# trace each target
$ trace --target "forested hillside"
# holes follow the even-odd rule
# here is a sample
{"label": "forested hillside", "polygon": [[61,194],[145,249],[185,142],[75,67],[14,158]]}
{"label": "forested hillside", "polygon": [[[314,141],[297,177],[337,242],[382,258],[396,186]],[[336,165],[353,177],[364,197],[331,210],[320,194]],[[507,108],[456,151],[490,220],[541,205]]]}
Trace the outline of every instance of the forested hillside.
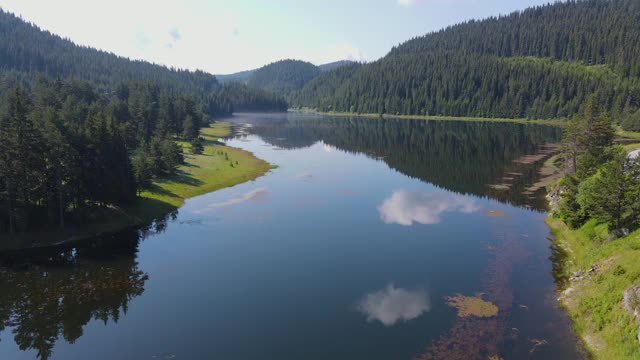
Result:
{"label": "forested hillside", "polygon": [[411,40],[391,50],[387,56],[373,63],[351,68],[349,73],[339,69],[322,74],[290,97],[293,106],[348,112],[374,113],[529,118],[545,118],[568,117],[576,113],[583,102],[593,93],[609,112],[627,118],[636,115],[640,100],[640,19],[640,2],[633,0],[586,0],[571,1],[533,8],[509,15],[461,24]]}
{"label": "forested hillside", "polygon": [[172,69],[142,61],[134,61],[108,53],[77,45],[25,22],[13,15],[0,10],[0,234],[73,227],[103,219],[119,208],[134,202],[139,191],[149,188],[153,179],[175,175],[178,167],[183,161],[183,149],[175,140],[189,141],[195,154],[203,149],[198,130],[217,116],[230,115],[236,106],[243,110],[272,111],[286,111],[287,105],[284,99],[269,92],[244,86],[221,86],[214,76],[206,73]]}
{"label": "forested hillside", "polygon": [[[212,91],[219,86],[214,76],[201,72],[194,72],[171,69],[142,61],[134,61],[108,53],[90,48],[76,45],[70,41],[40,29],[11,14],[0,10],[0,68],[3,72],[10,71],[17,73],[22,73],[31,78],[39,72],[55,78],[75,78],[87,80],[100,87],[109,86],[122,81],[137,80],[146,80],[173,85],[182,91],[187,91],[191,93]],[[5,77],[11,75],[4,73]]]}
{"label": "forested hillside", "polygon": [[268,65],[256,70],[248,80],[248,85],[270,91],[280,95],[287,95],[293,91],[301,89],[308,82],[320,74],[321,70],[316,66],[307,62],[296,60],[282,60]]}
{"label": "forested hillside", "polygon": [[[234,82],[248,83],[251,79],[253,75],[258,69],[253,69],[239,72],[231,74],[221,75],[216,75],[216,77],[221,83]],[[330,71],[347,65],[353,64],[355,62],[348,60],[342,60],[333,62],[319,65],[317,67],[319,71],[317,73]],[[279,66],[289,66],[284,62],[279,62],[283,64],[275,63]]]}
{"label": "forested hillside", "polygon": [[286,100],[282,97],[262,89],[254,88],[237,81],[233,81],[224,84],[222,95],[231,100],[235,111],[241,112],[266,111],[264,110],[286,112],[288,107]]}
{"label": "forested hillside", "polygon": [[111,207],[133,203],[138,191],[148,187],[152,178],[174,174],[183,160],[182,149],[173,139],[180,138],[191,142],[196,146],[199,142],[198,131],[204,122],[203,113],[192,99],[186,96],[173,94],[164,88],[144,82],[121,83],[109,96],[102,94],[88,82],[75,80],[62,81],[38,76],[30,86],[31,90],[18,86],[4,93],[0,108],[0,233],[7,232],[11,233],[48,227],[63,227],[67,224],[80,224],[86,222]]}
{"label": "forested hillside", "polygon": [[354,63],[354,61],[348,60],[340,60],[342,61],[337,61],[325,64],[319,65],[318,68],[323,72],[329,71],[345,66],[350,65]]}
{"label": "forested hillside", "polygon": [[216,77],[221,83],[232,82],[240,82],[246,84],[246,83],[254,72],[255,72],[255,68],[254,70],[247,70],[235,73],[223,75],[216,75]]}
{"label": "forested hillside", "polygon": [[[218,108],[225,109],[222,113],[230,113],[233,109],[226,106],[234,100],[210,95],[221,92],[222,86],[213,75],[200,71],[190,71],[164,67],[143,61],[133,60],[88,47],[79,46],[68,40],[40,29],[34,25],[30,24],[15,16],[0,9],[0,91],[5,91],[17,84],[28,85],[39,73],[49,77],[65,79],[69,78],[85,80],[102,91],[112,91],[120,82],[137,81],[145,82],[200,99],[206,97],[219,99]],[[266,98],[260,100],[265,106],[263,110],[273,110],[281,107],[281,98],[274,105],[268,101],[274,97],[269,94]],[[212,116],[221,114],[221,112],[208,114]]]}

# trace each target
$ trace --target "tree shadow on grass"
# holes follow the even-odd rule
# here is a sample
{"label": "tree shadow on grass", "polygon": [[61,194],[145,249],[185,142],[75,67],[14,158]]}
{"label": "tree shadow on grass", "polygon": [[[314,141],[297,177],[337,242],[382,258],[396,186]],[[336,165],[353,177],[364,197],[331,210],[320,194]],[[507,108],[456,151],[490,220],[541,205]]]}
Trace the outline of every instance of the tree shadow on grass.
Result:
{"label": "tree shadow on grass", "polygon": [[182,165],[183,167],[194,168],[200,168],[201,166],[193,164],[187,163],[186,163]]}
{"label": "tree shadow on grass", "polygon": [[[169,182],[188,185],[193,186],[201,186],[205,183],[200,180],[195,178],[188,173],[182,170],[178,170],[176,174],[170,177],[156,180],[156,183],[162,184],[169,183]],[[166,190],[161,188],[155,184],[154,184],[150,191],[156,192],[160,194],[174,197],[178,197],[178,196]]]}
{"label": "tree shadow on grass", "polygon": [[226,146],[226,144],[216,139],[209,139],[205,137],[204,140],[204,145],[215,146]]}
{"label": "tree shadow on grass", "polygon": [[[170,191],[159,186],[155,183],[147,190],[151,193],[167,197],[174,198],[179,198],[179,196]],[[160,181],[156,181],[159,183],[165,183],[169,181],[167,180],[164,180]]]}

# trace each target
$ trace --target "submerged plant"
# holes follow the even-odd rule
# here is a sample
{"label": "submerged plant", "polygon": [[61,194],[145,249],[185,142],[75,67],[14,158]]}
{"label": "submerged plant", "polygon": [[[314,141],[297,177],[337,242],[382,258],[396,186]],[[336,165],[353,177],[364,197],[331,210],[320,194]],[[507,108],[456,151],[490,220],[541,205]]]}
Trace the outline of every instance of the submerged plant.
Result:
{"label": "submerged plant", "polygon": [[498,315],[498,307],[492,303],[483,300],[482,295],[484,294],[480,293],[473,297],[469,297],[458,294],[447,298],[448,305],[457,309],[458,309],[458,317],[468,317],[472,316],[486,318],[492,317]]}

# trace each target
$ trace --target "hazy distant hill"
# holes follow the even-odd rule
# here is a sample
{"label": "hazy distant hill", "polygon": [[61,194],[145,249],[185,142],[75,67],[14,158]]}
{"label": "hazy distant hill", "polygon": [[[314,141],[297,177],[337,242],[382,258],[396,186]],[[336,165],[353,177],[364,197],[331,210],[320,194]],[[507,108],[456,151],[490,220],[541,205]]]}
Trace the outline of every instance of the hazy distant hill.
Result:
{"label": "hazy distant hill", "polygon": [[280,95],[287,95],[293,91],[301,89],[306,83],[321,73],[320,69],[316,65],[306,62],[298,60],[281,60],[265,66],[255,71],[248,80],[248,84],[252,86],[273,92]]}
{"label": "hazy distant hill", "polygon": [[255,68],[254,70],[248,70],[226,75],[216,75],[216,77],[221,83],[235,81],[246,83],[254,72],[255,72]]}
{"label": "hazy distant hill", "polygon": [[265,66],[259,69],[248,70],[226,75],[216,75],[217,79],[223,83],[233,81],[249,84],[256,86],[262,89],[274,91],[281,95],[288,95],[291,91],[300,89],[304,84],[323,72],[334,70],[341,67],[355,63],[349,60],[343,60],[316,66],[310,63],[297,60],[283,60]]}

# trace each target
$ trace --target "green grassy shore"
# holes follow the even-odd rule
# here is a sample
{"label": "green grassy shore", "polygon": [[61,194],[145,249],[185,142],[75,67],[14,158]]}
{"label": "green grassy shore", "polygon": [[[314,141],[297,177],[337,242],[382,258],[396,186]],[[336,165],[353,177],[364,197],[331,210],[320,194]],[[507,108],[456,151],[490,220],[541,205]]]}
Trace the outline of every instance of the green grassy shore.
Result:
{"label": "green grassy shore", "polygon": [[180,142],[184,149],[185,163],[179,167],[176,175],[154,181],[150,190],[144,191],[133,205],[127,208],[109,209],[102,214],[95,214],[96,220],[82,227],[68,228],[62,231],[51,231],[25,234],[18,236],[0,236],[0,251],[52,246],[67,242],[78,241],[143,225],[165,216],[180,207],[186,199],[252,180],[263,175],[274,167],[268,163],[255,157],[252,153],[236,148],[226,146],[217,140],[230,134],[231,124],[223,122],[217,122],[201,130],[201,135],[204,139],[204,152],[198,155],[191,154],[189,143]]}
{"label": "green grassy shore", "polygon": [[306,108],[299,109],[293,109],[289,111],[296,112],[339,117],[349,117],[372,118],[399,119],[422,120],[443,120],[466,121],[493,122],[503,122],[529,124],[560,126],[564,124],[565,120],[559,119],[529,120],[529,119],[491,118],[456,116],[435,116],[413,115],[374,114],[364,114],[344,112],[322,112]]}
{"label": "green grassy shore", "polygon": [[[567,310],[576,332],[593,358],[610,360],[640,359],[640,344],[638,340],[638,325],[632,315],[623,308],[622,303],[624,290],[640,282],[640,230],[622,238],[608,241],[608,233],[605,225],[596,225],[594,221],[589,222],[579,229],[571,230],[561,221],[550,216],[546,220],[553,234],[555,243],[562,253],[562,266],[557,275],[566,281],[561,281],[561,291],[558,295],[561,303]],[[579,279],[568,280],[578,272],[586,273]],[[589,272],[595,264],[597,271]]]}
{"label": "green grassy shore", "polygon": [[[559,251],[559,267],[555,275],[559,279],[560,291],[557,298],[566,309],[573,323],[574,329],[592,358],[597,359],[613,360],[640,359],[639,324],[622,305],[624,291],[635,285],[640,285],[640,230],[618,239],[610,240],[606,225],[598,225],[593,219],[579,229],[571,229],[560,220],[548,215],[546,222],[551,229],[556,247]],[[618,138],[627,140],[640,139],[640,133],[628,132],[617,129]],[[640,148],[640,143],[632,142],[625,145],[627,152]],[[554,167],[550,162],[547,166]]]}
{"label": "green grassy shore", "polygon": [[142,193],[141,198],[136,205],[127,210],[129,214],[139,219],[143,223],[174,210],[180,207],[186,199],[255,179],[269,171],[273,166],[266,162],[255,157],[252,153],[239,149],[226,146],[218,142],[218,138],[226,136],[230,133],[230,123],[219,122],[201,130],[201,135],[204,139],[204,150],[202,154],[198,155],[191,154],[189,143],[180,143],[185,150],[185,164],[179,167],[177,175],[167,178],[155,180],[151,189]]}

